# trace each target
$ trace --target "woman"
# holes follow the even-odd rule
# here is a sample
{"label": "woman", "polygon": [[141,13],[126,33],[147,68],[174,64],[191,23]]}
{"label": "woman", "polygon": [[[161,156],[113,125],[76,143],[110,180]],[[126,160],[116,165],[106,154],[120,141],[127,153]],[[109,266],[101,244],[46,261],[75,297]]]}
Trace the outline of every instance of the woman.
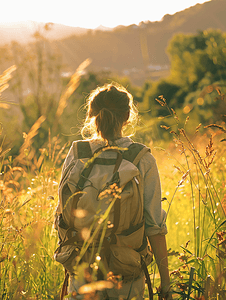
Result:
{"label": "woman", "polygon": [[[121,86],[113,84],[107,84],[94,90],[90,95],[88,99],[88,106],[86,119],[83,127],[81,131],[83,138],[87,138],[87,134],[92,137],[89,140],[91,146],[99,147],[107,144],[111,145],[115,145],[121,148],[126,148],[133,142],[129,137],[124,136],[124,132],[128,125],[132,125],[138,118],[138,114],[133,102],[133,97],[128,91]],[[166,213],[161,207],[161,191],[159,175],[155,159],[149,151],[141,159],[138,165],[139,170],[143,179],[144,187],[143,195],[144,197],[144,208],[145,230],[156,260],[159,270],[161,278],[161,290],[162,294],[165,299],[172,299],[169,291],[170,287],[170,283],[165,235],[167,232],[165,221]],[[131,299],[135,296],[139,299],[143,299],[144,287],[145,279],[143,274],[132,282],[123,282],[121,290],[110,289],[106,291],[105,299],[119,299],[119,295],[126,299]],[[75,280],[71,275],[69,286],[69,292],[72,293],[76,288],[76,284]],[[70,161],[72,153],[70,151],[65,161]],[[131,283],[132,285],[132,293],[131,290]]]}

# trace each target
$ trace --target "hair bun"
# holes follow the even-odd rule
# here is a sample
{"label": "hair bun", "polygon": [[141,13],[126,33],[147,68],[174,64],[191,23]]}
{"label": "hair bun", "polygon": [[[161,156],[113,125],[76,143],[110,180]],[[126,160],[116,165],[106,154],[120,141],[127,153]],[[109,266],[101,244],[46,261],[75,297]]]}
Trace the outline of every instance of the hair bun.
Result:
{"label": "hair bun", "polygon": [[123,87],[117,84],[106,84],[105,86],[99,87],[92,91],[88,99],[88,109],[85,124],[82,130],[83,137],[85,130],[89,131],[101,136],[103,139],[108,140],[120,134],[129,117],[128,124],[136,123],[137,119],[137,111],[133,103],[133,98],[131,94]]}

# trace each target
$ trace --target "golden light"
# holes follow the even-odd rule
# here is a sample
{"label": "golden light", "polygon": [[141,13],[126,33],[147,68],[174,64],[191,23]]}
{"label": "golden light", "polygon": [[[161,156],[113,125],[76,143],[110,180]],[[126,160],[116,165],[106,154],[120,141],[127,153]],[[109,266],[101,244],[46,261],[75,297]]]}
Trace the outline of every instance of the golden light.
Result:
{"label": "golden light", "polygon": [[187,114],[191,111],[193,107],[190,105],[186,105],[183,109],[184,114]]}
{"label": "golden light", "polygon": [[[206,92],[209,93],[213,92],[214,89],[212,85],[210,85],[206,87]],[[214,61],[214,58],[213,59]]]}
{"label": "golden light", "polygon": [[204,99],[200,97],[197,99],[197,104],[199,105],[203,105],[204,103]]}
{"label": "golden light", "polygon": [[85,218],[83,217],[87,216],[87,211],[83,209],[77,209],[73,211],[74,216],[78,218]]}
{"label": "golden light", "polygon": [[0,108],[7,109],[11,108],[10,107],[8,104],[4,103],[0,103]]}
{"label": "golden light", "polygon": [[101,258],[98,254],[98,256],[96,256],[96,260],[99,261],[101,260]]}
{"label": "golden light", "polygon": [[81,236],[83,240],[87,241],[90,237],[90,230],[87,228],[83,228],[81,231]]}
{"label": "golden light", "polygon": [[[121,25],[127,26],[133,24],[138,24],[143,21],[144,22],[148,20],[153,21],[160,21],[165,14],[174,14],[198,3],[203,3],[211,0],[186,0],[180,1],[176,0],[168,1],[164,0],[156,1],[153,5],[153,1],[147,0],[140,0],[137,6],[135,2],[127,0],[115,0],[113,5],[111,5],[111,14],[103,13],[103,9],[100,8],[106,7],[106,1],[102,0],[97,0],[93,1],[89,0],[78,1],[72,0],[65,0],[63,6],[61,1],[54,1],[54,10],[52,6],[52,1],[39,0],[38,2],[34,1],[24,0],[15,1],[1,1],[1,9],[2,13],[0,22],[2,23],[24,21],[30,20],[40,22],[49,23],[49,22],[71,26],[94,29],[101,25],[112,28]],[[144,46],[142,50],[145,57],[147,53]],[[129,13],[126,13],[129,7]],[[12,2],[13,2],[13,11],[12,8]],[[86,17],[84,19],[84,12]]]}
{"label": "golden light", "polygon": [[114,284],[112,282],[108,281],[101,280],[101,281],[94,282],[87,284],[84,285],[79,288],[78,293],[81,294],[87,294],[92,293],[99,290],[100,291],[106,289],[110,289],[114,287]]}

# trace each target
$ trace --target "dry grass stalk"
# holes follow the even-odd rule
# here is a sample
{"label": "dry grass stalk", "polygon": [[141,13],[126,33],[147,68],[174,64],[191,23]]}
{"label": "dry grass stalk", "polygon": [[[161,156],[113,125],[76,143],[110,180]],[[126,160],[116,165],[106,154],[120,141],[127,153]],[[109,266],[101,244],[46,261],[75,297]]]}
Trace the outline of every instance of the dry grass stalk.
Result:
{"label": "dry grass stalk", "polygon": [[202,123],[200,123],[196,128],[195,134],[198,133],[199,130],[202,125]]}
{"label": "dry grass stalk", "polygon": [[[16,66],[14,65],[4,71],[0,77],[0,99],[1,101],[1,96],[2,92],[6,90],[9,86],[8,81],[12,78],[11,73],[16,70]],[[0,102],[0,108],[7,109],[10,107],[9,104]]]}
{"label": "dry grass stalk", "polygon": [[2,150],[0,147],[0,157],[1,157],[5,156],[9,151],[10,153],[11,148],[9,148],[5,150],[2,152]]}
{"label": "dry grass stalk", "polygon": [[51,134],[50,129],[49,127],[48,136],[48,153],[50,160],[51,158]]}
{"label": "dry grass stalk", "polygon": [[47,149],[40,149],[38,150],[42,153],[41,154],[38,159],[35,157],[36,161],[35,164],[37,168],[38,169],[39,169],[44,159],[45,155],[45,150]]}
{"label": "dry grass stalk", "polygon": [[214,153],[213,142],[212,135],[211,135],[208,145],[206,146],[206,150],[205,152],[206,156],[203,160],[206,170],[207,168],[208,170],[213,161],[215,156],[216,156],[216,150]]}
{"label": "dry grass stalk", "polygon": [[191,151],[195,154],[196,154],[201,164],[202,164],[203,160],[203,159],[200,154],[198,150],[196,149],[194,145],[190,140],[187,135],[184,129],[182,128],[180,129],[178,129],[181,135],[185,137],[183,138],[185,138],[187,142],[190,147]]}
{"label": "dry grass stalk", "polygon": [[167,106],[166,99],[162,96],[164,95],[161,95],[159,96],[155,99],[161,106]]}
{"label": "dry grass stalk", "polygon": [[183,174],[182,179],[178,182],[178,186],[182,185],[186,179],[190,172],[190,170],[187,170],[187,172]]}
{"label": "dry grass stalk", "polygon": [[0,96],[1,94],[4,90],[8,88],[8,81],[12,78],[11,73],[16,70],[16,66],[14,65],[4,71],[0,77]]}
{"label": "dry grass stalk", "polygon": [[221,130],[222,132],[226,133],[226,130],[223,126],[215,124],[211,124],[204,127],[205,128],[217,128]]}
{"label": "dry grass stalk", "polygon": [[181,168],[175,165],[173,165],[180,173],[184,174],[184,172],[180,169]]}
{"label": "dry grass stalk", "polygon": [[45,121],[46,117],[44,116],[40,116],[33,125],[28,133],[29,134],[24,134],[24,137],[25,139],[23,144],[20,148],[19,153],[20,153],[16,158],[16,160],[21,161],[24,159],[25,155],[25,150],[29,148],[31,146],[32,138],[37,135],[38,131],[44,121]]}
{"label": "dry grass stalk", "polygon": [[187,116],[185,122],[185,126],[188,122],[190,117],[188,116]]}
{"label": "dry grass stalk", "polygon": [[80,82],[80,78],[85,68],[86,69],[88,67],[91,62],[91,60],[90,59],[86,59],[83,63],[80,64],[76,71],[72,76],[71,79],[68,84],[66,90],[61,97],[59,103],[56,114],[56,118],[59,118],[62,114],[64,110],[67,105],[67,101],[68,99],[78,87]]}
{"label": "dry grass stalk", "polygon": [[54,140],[55,140],[54,142],[53,151],[51,156],[52,162],[54,159],[56,151],[59,141],[59,136],[58,134],[55,138],[54,136]]}
{"label": "dry grass stalk", "polygon": [[179,119],[174,109],[172,107],[171,110],[173,113],[175,119],[179,122]]}
{"label": "dry grass stalk", "polygon": [[164,125],[160,125],[160,127],[165,129],[166,130],[170,129],[170,127]]}
{"label": "dry grass stalk", "polygon": [[54,165],[56,165],[57,162],[60,157],[60,156],[63,152],[66,147],[67,147],[68,143],[65,143],[58,153],[54,161]]}

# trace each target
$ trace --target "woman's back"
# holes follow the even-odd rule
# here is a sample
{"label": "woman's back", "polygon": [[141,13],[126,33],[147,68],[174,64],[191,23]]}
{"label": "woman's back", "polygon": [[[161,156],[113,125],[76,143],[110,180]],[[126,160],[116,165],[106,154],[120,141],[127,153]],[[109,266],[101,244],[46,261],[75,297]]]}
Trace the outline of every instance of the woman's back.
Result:
{"label": "woman's back", "polygon": [[[65,207],[69,207],[68,217],[73,216],[73,222],[67,225],[77,232],[82,232],[83,228],[90,228],[89,235],[94,233],[101,228],[100,233],[105,232],[101,239],[102,243],[107,237],[110,253],[103,252],[103,260],[107,258],[109,268],[115,271],[117,275],[126,271],[131,263],[127,261],[133,257],[135,266],[130,269],[133,275],[129,280],[125,274],[121,290],[114,289],[102,291],[102,299],[118,299],[119,295],[123,295],[123,299],[130,299],[136,295],[138,300],[143,298],[144,288],[144,273],[140,270],[137,274],[135,271],[137,267],[141,268],[141,259],[138,249],[146,239],[144,233],[147,235],[152,246],[160,272],[163,291],[169,291],[169,277],[166,246],[164,236],[167,232],[165,221],[166,216],[161,206],[161,191],[159,175],[155,159],[150,152],[146,151],[147,146],[141,145],[137,155],[137,164],[125,158],[127,149],[133,149],[134,143],[129,137],[123,135],[128,125],[132,125],[138,120],[138,114],[133,102],[133,97],[126,89],[117,85],[107,84],[92,91],[88,99],[86,119],[81,132],[84,139],[90,138],[81,144],[89,144],[92,156],[87,158],[83,154],[81,159],[79,153],[84,152],[78,150],[79,141],[73,143],[65,161],[62,172],[62,180],[66,180],[64,173],[69,174],[69,169],[74,171],[72,178],[76,178],[76,185],[69,180],[67,182],[67,198],[57,209],[62,215]],[[77,293],[79,287],[85,283],[85,277],[80,283],[71,271],[69,287],[69,292],[76,292],[76,299],[80,298]],[[115,268],[115,264],[110,262],[117,261],[115,253],[123,253],[123,247],[126,247],[119,269]],[[64,189],[59,188],[59,199],[63,198]],[[77,214],[78,210],[86,212],[82,219]],[[104,221],[109,222],[105,230],[101,227]],[[105,211],[109,211],[109,220],[106,216]],[[63,223],[67,223],[67,218],[65,214]],[[89,239],[90,235],[84,239],[86,244]],[[101,250],[101,245],[97,244],[97,248]],[[74,236],[72,241],[76,240],[78,248],[78,242]],[[74,241],[71,246],[75,248]],[[65,243],[69,248],[69,242]],[[159,245],[162,251],[158,250]],[[92,222],[96,222],[95,227]],[[137,254],[140,259],[136,259]],[[138,236],[134,235],[139,232]]]}

